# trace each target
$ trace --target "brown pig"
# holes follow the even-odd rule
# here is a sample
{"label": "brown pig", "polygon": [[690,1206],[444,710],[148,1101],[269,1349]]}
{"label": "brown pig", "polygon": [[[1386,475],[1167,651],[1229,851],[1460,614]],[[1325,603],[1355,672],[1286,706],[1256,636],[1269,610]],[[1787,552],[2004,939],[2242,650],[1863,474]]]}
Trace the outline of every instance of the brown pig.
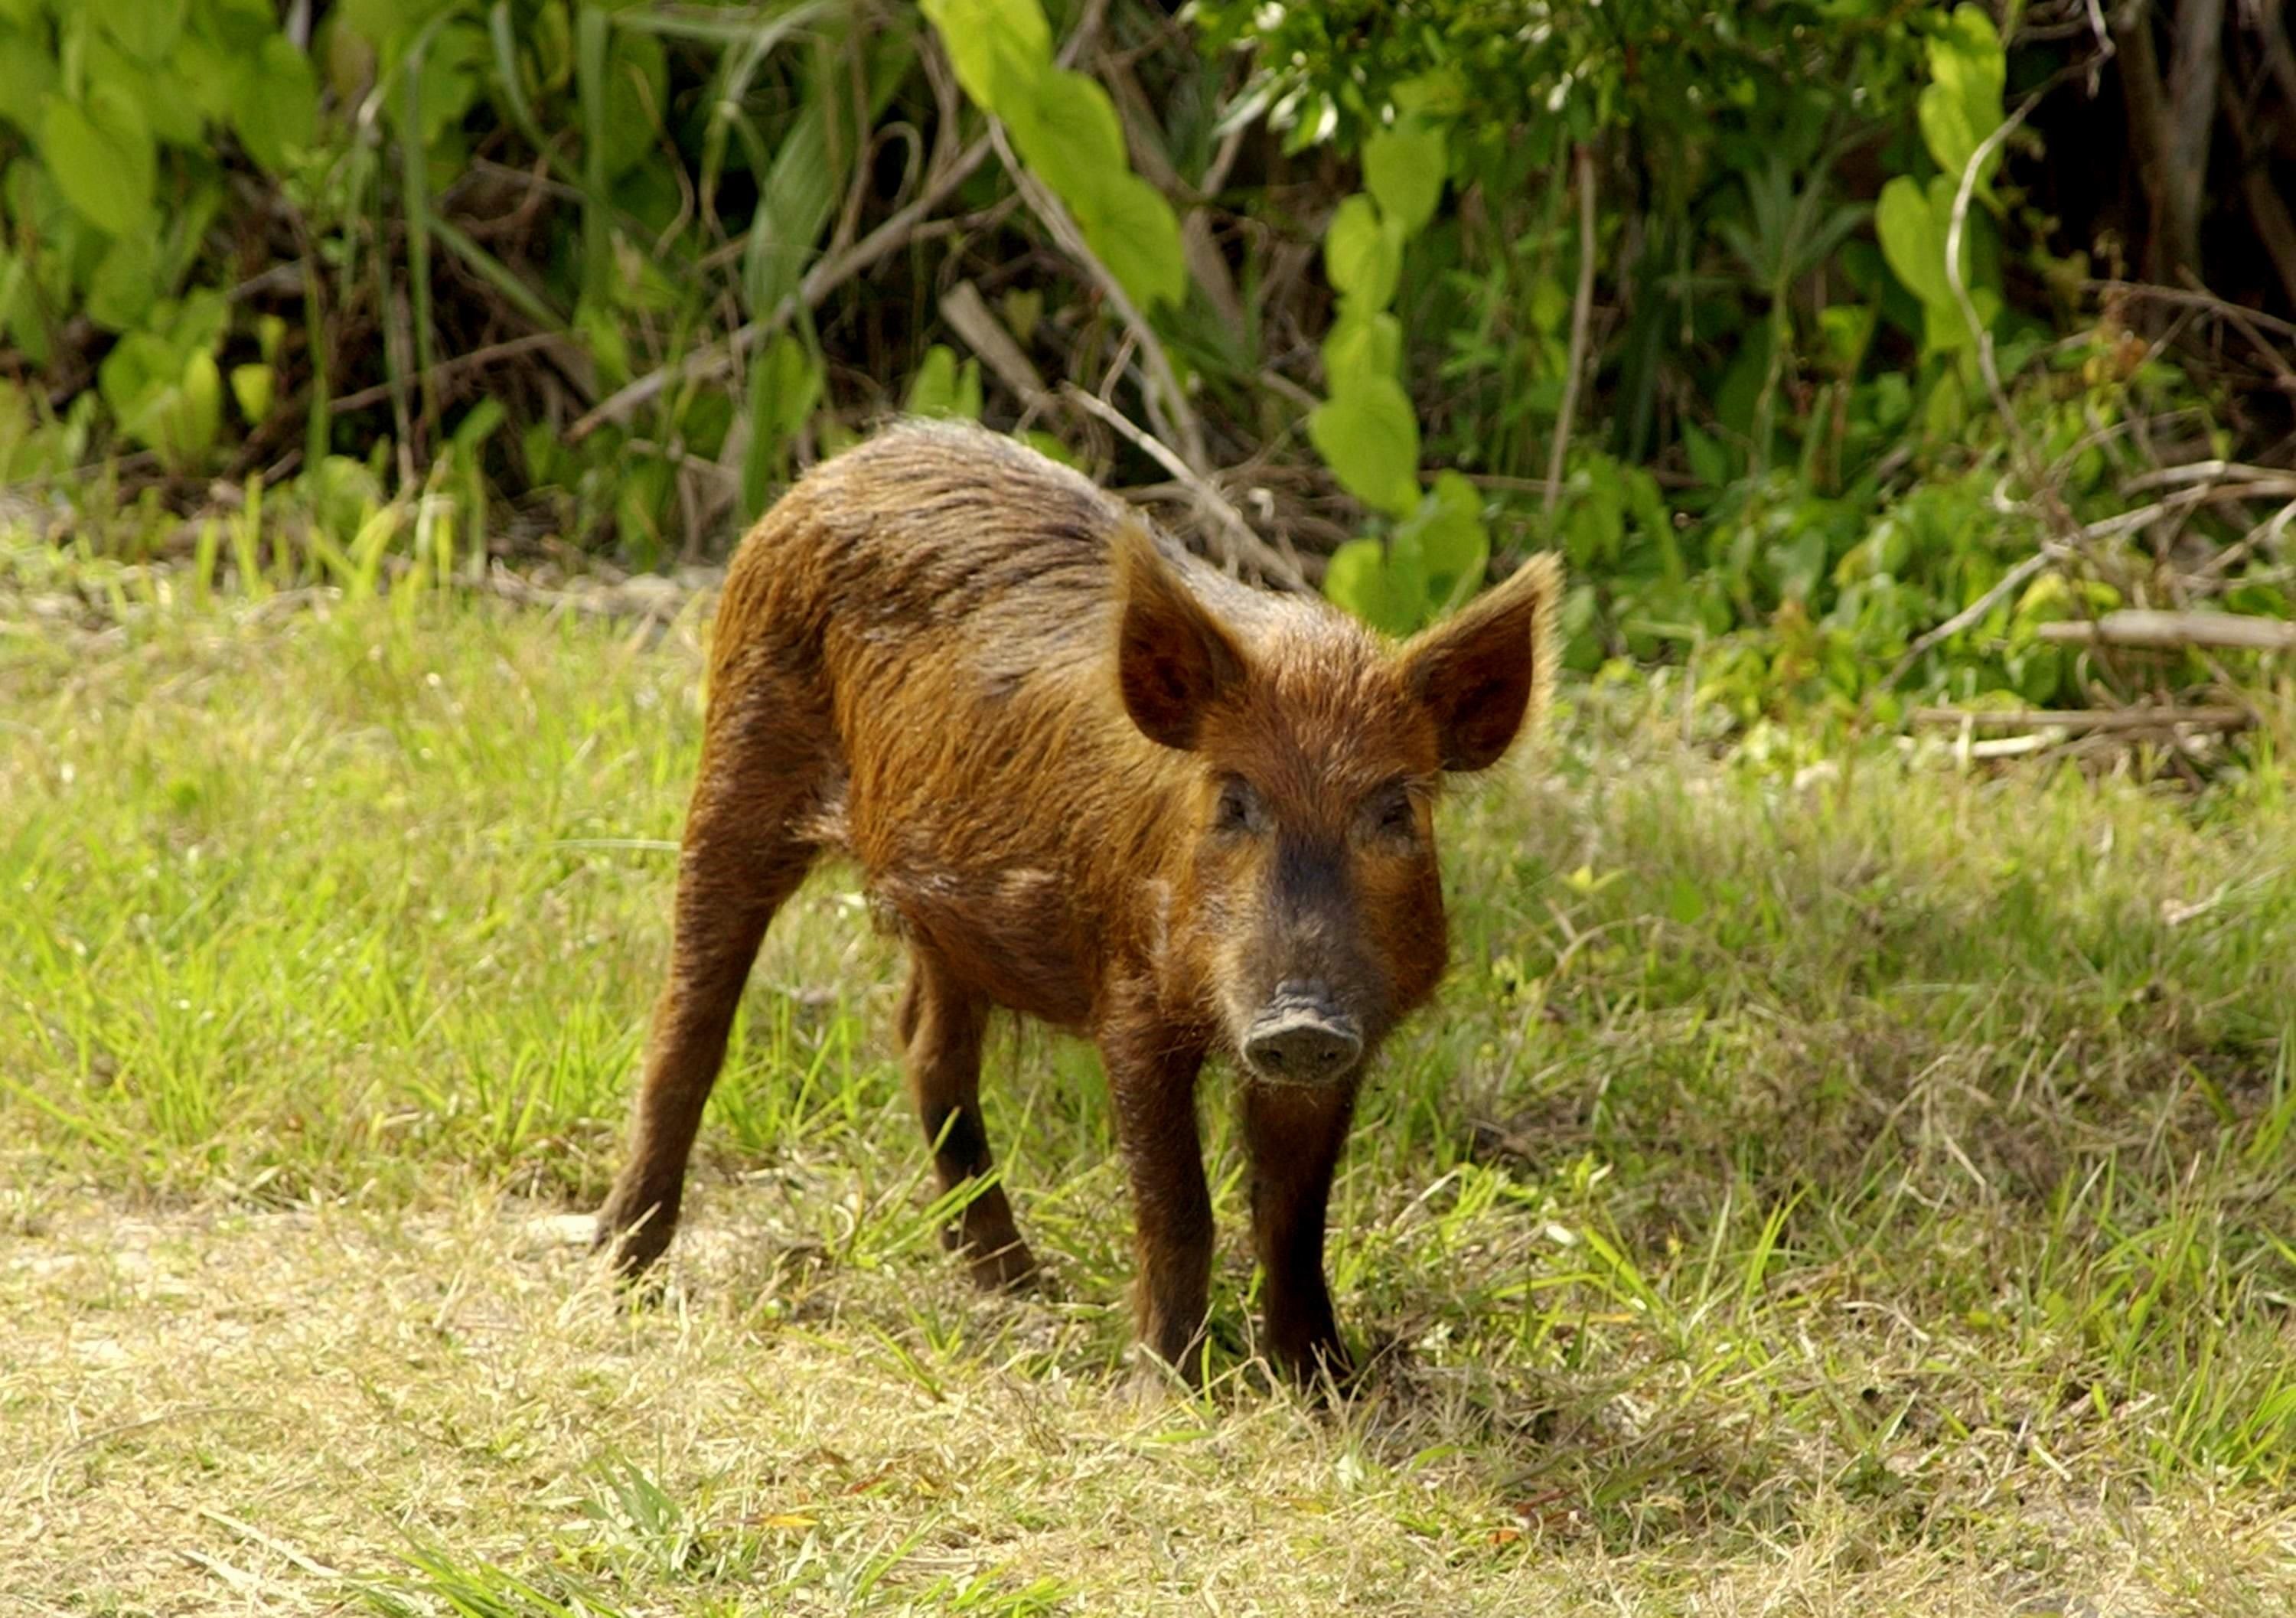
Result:
{"label": "brown pig", "polygon": [[[1102,1053],[1136,1206],[1138,1335],[1164,1362],[1188,1370],[1206,1314],[1214,1235],[1194,1100],[1200,1067],[1214,1055],[1237,1063],[1270,1355],[1295,1376],[1348,1369],[1322,1267],[1327,1195],[1366,1060],[1398,1019],[1429,998],[1447,965],[1447,932],[1431,813],[1444,776],[1496,763],[1552,686],[1559,569],[1545,555],[1408,644],[1391,647],[1319,599],[1255,590],[1193,559],[1088,480],[1011,440],[969,426],[902,424],[810,472],[756,525],[732,562],[716,624],[703,752],[681,848],[669,978],[658,1004],[626,1163],[599,1218],[599,1242],[636,1274],[671,1240],[690,1151],[747,975],[770,919],[824,850],[850,854],[907,940],[912,968],[898,1016],[907,1082],[945,1189],[985,1173],[991,1162],[977,1092],[985,1023],[997,1006],[1092,1037]],[[948,1236],[983,1286],[1021,1284],[1034,1269],[1002,1188],[988,1187],[965,1206]]]}

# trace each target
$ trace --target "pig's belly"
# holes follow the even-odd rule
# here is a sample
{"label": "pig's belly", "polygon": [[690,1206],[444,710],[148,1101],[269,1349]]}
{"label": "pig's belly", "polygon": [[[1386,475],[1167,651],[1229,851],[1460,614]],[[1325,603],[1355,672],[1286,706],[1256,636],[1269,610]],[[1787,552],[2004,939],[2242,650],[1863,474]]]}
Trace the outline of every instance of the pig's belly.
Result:
{"label": "pig's belly", "polygon": [[1095,996],[1091,963],[1095,957],[1067,900],[1066,884],[1051,873],[1014,866],[997,871],[916,870],[890,866],[865,873],[871,901],[914,949],[930,949],[956,980],[994,1003],[1062,1028],[1084,1031],[1091,1022]]}

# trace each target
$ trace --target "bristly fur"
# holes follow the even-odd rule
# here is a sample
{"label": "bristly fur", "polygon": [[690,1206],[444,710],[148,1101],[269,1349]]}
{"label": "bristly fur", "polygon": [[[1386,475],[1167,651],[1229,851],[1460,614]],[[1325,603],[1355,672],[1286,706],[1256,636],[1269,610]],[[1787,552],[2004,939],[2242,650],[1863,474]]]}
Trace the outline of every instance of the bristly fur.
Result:
{"label": "bristly fur", "polygon": [[[1344,1365],[1320,1268],[1324,1203],[1362,1064],[1393,1023],[1432,994],[1447,953],[1430,809],[1445,771],[1487,768],[1546,705],[1553,686],[1559,568],[1542,556],[1434,628],[1395,647],[1319,598],[1260,592],[1213,570],[1090,481],[1011,440],[970,426],[905,423],[812,471],[756,525],[733,562],[718,616],[702,759],[682,847],[671,973],[657,1009],[628,1161],[600,1222],[627,1269],[642,1269],[670,1239],[691,1146],[750,965],[770,917],[824,849],[850,855],[913,958],[898,1022],[909,1083],[946,1187],[987,1172],[990,1159],[977,1100],[980,1033],[996,1006],[1090,1035],[1102,1049],[1136,1200],[1143,1337],[1167,1361],[1182,1361],[1202,1321],[1211,1231],[1193,1098],[1203,1059],[1238,1055],[1275,1007],[1309,1006],[1356,1043],[1329,1084],[1288,1082],[1256,1055],[1243,1089],[1273,1351],[1295,1371]],[[1032,1268],[999,1187],[969,1203],[950,1233],[985,1284],[1013,1285]]]}

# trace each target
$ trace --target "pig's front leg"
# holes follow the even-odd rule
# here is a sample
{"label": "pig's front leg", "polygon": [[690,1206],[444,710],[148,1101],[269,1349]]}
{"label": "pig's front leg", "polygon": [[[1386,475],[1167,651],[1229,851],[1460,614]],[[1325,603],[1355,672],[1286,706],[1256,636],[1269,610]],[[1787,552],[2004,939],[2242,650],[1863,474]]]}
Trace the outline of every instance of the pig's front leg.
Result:
{"label": "pig's front leg", "polygon": [[1343,1383],[1352,1366],[1337,1329],[1324,1270],[1323,1253],[1329,1189],[1351,1118],[1354,1086],[1284,1086],[1247,1082],[1243,1096],[1244,1123],[1250,1165],[1255,1246],[1263,1271],[1267,1348],[1278,1367],[1304,1382],[1324,1374]]}
{"label": "pig's front leg", "polygon": [[1116,1124],[1133,1191],[1138,1270],[1136,1294],[1138,1337],[1144,1347],[1193,1382],[1200,1380],[1200,1347],[1208,1303],[1214,1229],[1193,1098],[1203,1051],[1166,1048],[1158,1036],[1169,1037],[1160,1027],[1104,1030],[1101,1040]]}

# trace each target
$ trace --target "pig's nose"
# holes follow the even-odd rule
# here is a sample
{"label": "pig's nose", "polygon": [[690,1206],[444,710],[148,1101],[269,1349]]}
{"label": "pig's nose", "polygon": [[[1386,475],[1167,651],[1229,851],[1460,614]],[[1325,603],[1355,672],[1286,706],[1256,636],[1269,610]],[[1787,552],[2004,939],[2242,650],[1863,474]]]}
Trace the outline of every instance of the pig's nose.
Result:
{"label": "pig's nose", "polygon": [[1315,1083],[1339,1080],[1353,1069],[1362,1055],[1363,1042],[1356,1020],[1312,998],[1281,998],[1256,1019],[1242,1043],[1242,1055],[1250,1067],[1267,1080],[1295,1083]]}

